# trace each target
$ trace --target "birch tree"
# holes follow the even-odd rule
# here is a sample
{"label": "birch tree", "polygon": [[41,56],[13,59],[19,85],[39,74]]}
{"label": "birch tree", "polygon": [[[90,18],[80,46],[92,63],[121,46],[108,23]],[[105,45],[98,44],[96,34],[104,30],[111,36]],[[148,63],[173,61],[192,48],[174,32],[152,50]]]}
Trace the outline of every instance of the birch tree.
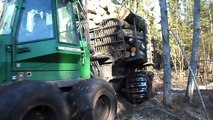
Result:
{"label": "birch tree", "polygon": [[[195,73],[197,66],[199,48],[200,34],[200,0],[194,0],[194,20],[193,33],[192,50],[191,60],[190,65],[192,69],[193,73]],[[186,96],[187,101],[192,102],[193,94],[194,89],[195,85],[191,71],[188,78],[188,80]]]}
{"label": "birch tree", "polygon": [[167,9],[167,5],[166,0],[159,0],[160,5],[161,17],[161,27],[162,31],[163,47],[163,59],[164,61],[163,65],[164,77],[163,75],[164,82],[163,93],[164,91],[163,100],[164,104],[167,105],[171,105],[172,101],[171,90],[171,72],[170,55],[170,46],[169,35],[168,20]]}

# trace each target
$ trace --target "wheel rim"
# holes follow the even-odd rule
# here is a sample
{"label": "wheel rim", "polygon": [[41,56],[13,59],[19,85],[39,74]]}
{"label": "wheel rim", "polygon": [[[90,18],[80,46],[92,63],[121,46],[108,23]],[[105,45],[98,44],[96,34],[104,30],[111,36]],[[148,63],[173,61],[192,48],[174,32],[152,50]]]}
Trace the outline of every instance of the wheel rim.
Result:
{"label": "wheel rim", "polygon": [[58,120],[57,117],[56,113],[50,106],[46,105],[37,105],[32,107],[30,106],[29,106],[30,108],[25,111],[24,114],[21,115],[21,119],[19,120]]}
{"label": "wheel rim", "polygon": [[110,101],[108,97],[106,96],[100,96],[97,101],[95,107],[95,114],[97,115],[95,115],[98,120],[107,120],[110,114]]}

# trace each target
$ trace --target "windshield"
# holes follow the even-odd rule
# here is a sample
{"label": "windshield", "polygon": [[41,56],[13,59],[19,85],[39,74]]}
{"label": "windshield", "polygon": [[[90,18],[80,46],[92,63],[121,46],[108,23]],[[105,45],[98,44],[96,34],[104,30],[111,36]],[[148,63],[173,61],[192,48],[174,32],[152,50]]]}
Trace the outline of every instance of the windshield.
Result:
{"label": "windshield", "polygon": [[73,44],[78,44],[79,40],[78,42],[78,35],[77,31],[75,18],[73,10],[73,7],[71,2],[67,0],[59,0],[58,6],[58,10],[59,26],[59,30],[60,34],[59,41],[61,42]]}
{"label": "windshield", "polygon": [[0,34],[10,34],[11,32],[11,28],[13,21],[12,21],[15,14],[15,4],[16,0],[6,0],[4,1],[0,1]]}
{"label": "windshield", "polygon": [[21,16],[19,24],[18,36],[17,38],[18,42],[26,42],[35,41],[52,38],[54,37],[53,24],[52,12],[53,10],[52,4],[52,0],[25,0],[24,3],[23,10],[22,8]]}

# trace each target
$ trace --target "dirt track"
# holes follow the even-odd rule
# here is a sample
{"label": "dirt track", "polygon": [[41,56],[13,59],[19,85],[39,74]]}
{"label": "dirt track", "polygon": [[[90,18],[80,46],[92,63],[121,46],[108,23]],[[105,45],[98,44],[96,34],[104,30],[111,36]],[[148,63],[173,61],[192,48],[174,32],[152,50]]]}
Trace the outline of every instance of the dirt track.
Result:
{"label": "dirt track", "polygon": [[[169,107],[167,107],[163,106],[162,101],[162,94],[155,94],[154,97],[153,97],[139,105],[133,105],[127,102],[125,99],[121,98],[119,99],[120,101],[118,105],[119,110],[118,111],[119,113],[115,120],[207,120],[205,113],[197,93],[195,91],[194,98],[192,104],[191,104],[184,102],[184,91],[173,91],[173,105]],[[202,89],[202,94],[207,110],[207,112],[209,116],[209,120],[213,120],[213,90],[207,90],[203,91]]]}
{"label": "dirt track", "polygon": [[[178,74],[172,73],[172,87],[173,102],[172,106],[168,107],[167,107],[162,104],[163,94],[162,89],[163,91],[163,72],[161,71],[154,71],[155,75],[153,80],[153,86],[152,90],[153,94],[151,98],[147,101],[145,101],[141,104],[137,105],[133,105],[123,98],[119,98],[118,107],[118,115],[116,116],[116,120],[207,120],[207,118],[201,103],[200,98],[196,90],[195,89],[193,100],[191,104],[188,103],[184,101],[188,75],[185,72],[183,75],[183,79],[180,79]],[[202,83],[198,80],[199,85],[199,89],[200,89],[202,94],[209,118],[209,120],[213,120],[213,79],[212,77]]]}

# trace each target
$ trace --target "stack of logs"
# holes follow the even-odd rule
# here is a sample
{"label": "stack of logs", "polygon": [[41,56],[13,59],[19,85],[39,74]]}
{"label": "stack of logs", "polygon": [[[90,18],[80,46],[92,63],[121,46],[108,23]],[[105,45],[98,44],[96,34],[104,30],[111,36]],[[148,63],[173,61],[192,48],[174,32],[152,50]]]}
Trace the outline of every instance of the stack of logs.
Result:
{"label": "stack of logs", "polygon": [[[90,29],[98,27],[99,23],[101,23],[103,20],[112,18],[116,18],[120,20],[122,25],[129,29],[133,29],[134,21],[136,26],[137,30],[138,31],[142,32],[140,31],[146,32],[146,27],[145,20],[141,17],[136,14],[134,14],[131,10],[120,4],[115,3],[109,0],[87,0],[86,10],[87,14],[87,19],[88,17]],[[135,21],[134,19],[135,17]]]}

